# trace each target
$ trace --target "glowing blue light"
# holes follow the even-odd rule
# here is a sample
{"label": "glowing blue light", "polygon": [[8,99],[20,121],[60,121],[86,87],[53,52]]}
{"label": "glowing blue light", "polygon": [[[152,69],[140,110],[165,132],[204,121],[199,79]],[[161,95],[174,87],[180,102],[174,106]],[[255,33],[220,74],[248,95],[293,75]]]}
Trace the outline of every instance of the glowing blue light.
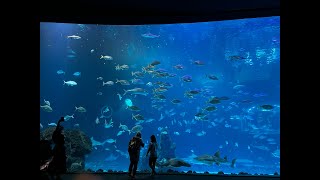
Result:
{"label": "glowing blue light", "polygon": [[133,104],[131,100],[129,99],[125,99],[125,102],[128,107],[131,107]]}

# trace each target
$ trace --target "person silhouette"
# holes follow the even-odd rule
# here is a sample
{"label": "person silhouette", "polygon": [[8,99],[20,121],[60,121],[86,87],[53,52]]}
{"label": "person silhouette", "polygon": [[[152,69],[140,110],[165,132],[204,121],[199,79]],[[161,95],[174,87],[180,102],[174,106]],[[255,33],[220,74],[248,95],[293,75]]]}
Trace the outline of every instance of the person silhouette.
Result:
{"label": "person silhouette", "polygon": [[129,176],[134,179],[137,169],[138,161],[139,163],[140,151],[141,147],[144,147],[144,144],[141,138],[141,133],[139,132],[137,132],[135,136],[129,141],[128,150],[130,158],[130,163],[128,173]]}
{"label": "person silhouette", "polygon": [[146,154],[147,157],[150,152],[149,163],[149,165],[152,170],[152,171],[151,175],[155,175],[156,174],[155,169],[156,162],[157,158],[157,152],[158,144],[157,144],[155,135],[152,135],[150,138],[150,142],[147,153]]}
{"label": "person silhouette", "polygon": [[48,170],[52,177],[56,175],[56,179],[61,179],[60,176],[60,174],[66,173],[67,168],[66,167],[66,149],[64,145],[65,143],[65,137],[63,133],[63,126],[59,123],[64,122],[64,117],[61,117],[58,122],[55,131],[53,132],[52,139],[55,145],[53,149],[53,156],[48,168]]}

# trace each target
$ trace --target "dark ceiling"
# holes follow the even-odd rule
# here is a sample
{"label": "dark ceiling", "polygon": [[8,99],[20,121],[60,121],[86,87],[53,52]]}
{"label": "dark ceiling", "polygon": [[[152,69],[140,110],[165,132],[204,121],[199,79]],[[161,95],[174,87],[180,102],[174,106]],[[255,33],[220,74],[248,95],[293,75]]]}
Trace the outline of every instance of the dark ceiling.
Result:
{"label": "dark ceiling", "polygon": [[117,0],[119,1],[109,0],[53,0],[51,1],[40,1],[40,21],[45,22],[59,22],[82,23],[105,24],[148,24],[185,22],[208,21],[248,18],[255,17],[280,16],[280,0]]}

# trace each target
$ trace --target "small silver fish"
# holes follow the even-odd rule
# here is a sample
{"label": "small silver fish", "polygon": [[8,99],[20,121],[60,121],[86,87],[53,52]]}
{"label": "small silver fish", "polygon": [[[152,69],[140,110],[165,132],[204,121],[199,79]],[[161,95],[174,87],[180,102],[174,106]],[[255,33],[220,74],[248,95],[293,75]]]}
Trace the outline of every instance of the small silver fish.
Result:
{"label": "small silver fish", "polygon": [[95,121],[96,124],[99,124],[100,122],[99,117],[97,117]]}
{"label": "small silver fish", "polygon": [[48,123],[48,126],[57,126],[57,124],[55,123]]}
{"label": "small silver fish", "polygon": [[50,102],[45,100],[44,98],[44,103],[49,106],[50,106]]}
{"label": "small silver fish", "polygon": [[106,142],[111,144],[112,143],[116,143],[116,140],[112,139],[107,139]]}
{"label": "small silver fish", "polygon": [[117,136],[123,135],[121,134],[126,131],[123,130],[121,132],[120,130],[117,134]]}
{"label": "small silver fish", "polygon": [[122,97],[118,92],[117,94],[118,95],[120,102],[122,98]]}

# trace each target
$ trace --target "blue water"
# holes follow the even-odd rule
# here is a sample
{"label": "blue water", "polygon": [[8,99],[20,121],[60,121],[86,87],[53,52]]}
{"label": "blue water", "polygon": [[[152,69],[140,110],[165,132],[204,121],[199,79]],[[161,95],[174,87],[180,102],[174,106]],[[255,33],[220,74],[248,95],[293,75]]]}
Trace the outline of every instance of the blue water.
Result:
{"label": "blue water", "polygon": [[[44,105],[44,100],[49,101],[53,111],[47,112],[40,108],[40,121],[44,129],[48,127],[48,123],[55,123],[62,116],[75,114],[73,118],[62,124],[67,129],[75,128],[80,129],[95,140],[101,142],[109,138],[116,139],[116,143],[106,143],[102,146],[95,146],[86,157],[85,168],[127,171],[129,160],[126,156],[128,141],[135,134],[126,132],[118,136],[120,123],[131,129],[137,121],[131,117],[137,114],[143,115],[145,120],[155,119],[151,122],[141,122],[143,142],[149,141],[151,135],[155,134],[159,143],[161,132],[157,129],[167,127],[169,136],[176,145],[175,156],[189,162],[191,167],[171,168],[180,171],[194,170],[198,172],[216,172],[237,173],[241,172],[271,174],[280,171],[280,155],[276,153],[280,148],[279,136],[280,132],[280,28],[279,17],[261,18],[199,23],[158,25],[86,25],[55,23],[40,23],[40,105]],[[155,60],[160,62],[153,70],[164,69],[177,76],[171,77],[154,77],[147,72],[142,79],[143,84],[132,84],[132,72],[140,71]],[[231,168],[229,164],[214,165],[205,165],[193,158],[205,154],[213,155],[219,148],[222,157],[226,155],[229,161],[236,158],[236,168]],[[162,94],[166,97],[165,102],[155,102],[153,90],[158,88],[157,81],[170,83],[174,85]],[[205,121],[195,119],[195,114],[210,106],[215,106],[217,110],[210,112],[203,111],[208,115]],[[124,94],[124,90],[141,87],[148,92],[148,96]],[[218,97],[227,96],[230,100],[221,100],[221,103],[210,105],[207,100],[214,96]],[[128,109],[125,100],[130,99],[134,105],[140,108],[141,112],[135,112]],[[196,89],[201,91],[192,98],[185,96],[185,92]],[[117,64],[130,66],[128,70],[115,70]],[[114,127],[104,128],[105,121],[109,122],[112,117]],[[76,86],[68,86],[62,82],[71,80],[77,82]],[[87,110],[83,113],[75,112],[75,107],[82,106]],[[193,82],[185,82],[182,77],[190,74]],[[115,80],[129,80],[130,85],[122,85]],[[113,60],[108,61],[100,59],[101,55],[111,56]],[[181,104],[172,104],[173,99],[181,99]],[[262,105],[271,105],[272,109],[268,110],[261,108]],[[113,85],[107,86],[102,83],[113,80]],[[66,38],[75,34],[82,39]],[[218,80],[209,79],[207,75],[214,75]],[[180,70],[173,67],[179,64],[184,67]],[[153,37],[144,37],[145,33],[152,33]],[[201,61],[204,65],[196,65],[196,61]],[[81,72],[80,76],[74,76],[74,72]],[[146,86],[148,82],[153,83],[153,87]],[[57,70],[62,70],[66,73],[58,74]],[[159,122],[161,114],[165,117]],[[197,136],[201,132],[206,132],[201,136]],[[109,111],[101,114],[108,107]],[[120,101],[118,93],[123,97]],[[190,133],[184,132],[190,128]],[[103,80],[96,79],[103,76]],[[140,154],[145,155],[145,150]],[[151,106],[157,104],[157,108]]]}

